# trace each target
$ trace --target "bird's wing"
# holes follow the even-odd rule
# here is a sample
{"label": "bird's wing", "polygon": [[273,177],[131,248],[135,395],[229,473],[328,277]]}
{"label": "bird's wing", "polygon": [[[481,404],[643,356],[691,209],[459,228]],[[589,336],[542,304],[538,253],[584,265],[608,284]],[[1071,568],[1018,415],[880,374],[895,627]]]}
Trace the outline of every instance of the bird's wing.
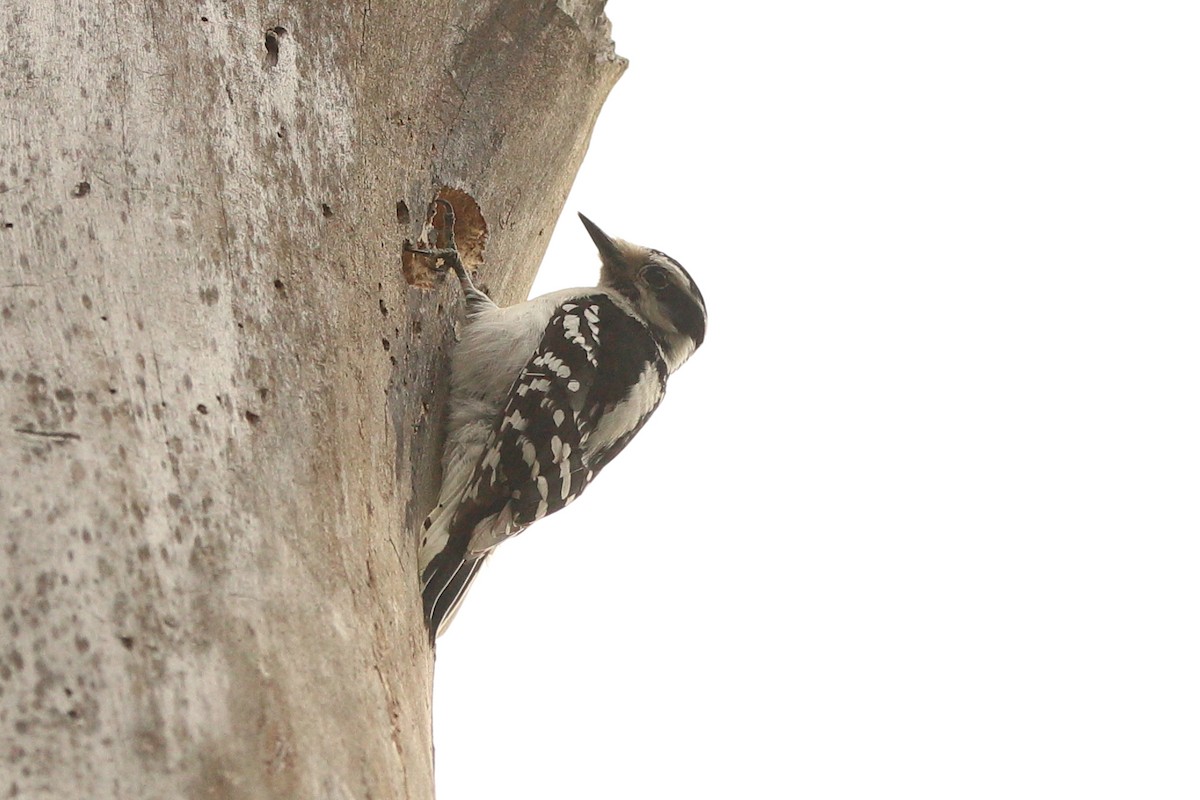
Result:
{"label": "bird's wing", "polygon": [[468,554],[483,554],[534,522],[566,506],[580,494],[599,470],[629,441],[661,401],[667,372],[656,344],[644,325],[603,293],[571,299],[554,310],[537,350],[512,386],[507,403],[460,506],[457,522],[473,527]]}
{"label": "bird's wing", "polygon": [[628,443],[661,401],[668,371],[658,347],[644,324],[602,292],[566,300],[554,310],[537,349],[512,386],[507,401],[449,523],[449,535],[445,549],[430,560],[423,576],[425,601],[433,629],[444,628],[479,566],[464,571],[466,563],[479,561],[498,544],[574,500],[600,470]]}

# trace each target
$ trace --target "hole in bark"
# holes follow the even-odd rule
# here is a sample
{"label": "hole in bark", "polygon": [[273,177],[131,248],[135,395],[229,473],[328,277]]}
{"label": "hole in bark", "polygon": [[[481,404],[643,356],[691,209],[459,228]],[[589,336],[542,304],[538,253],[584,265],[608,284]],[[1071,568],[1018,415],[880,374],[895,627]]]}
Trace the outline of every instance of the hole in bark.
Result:
{"label": "hole in bark", "polygon": [[75,187],[71,195],[79,199],[90,193],[91,189],[90,183],[87,181],[80,181]]}
{"label": "hole in bark", "polygon": [[[482,264],[488,229],[478,204],[472,196],[460,189],[444,186],[437,193],[435,199],[447,201],[454,211],[454,234],[456,246],[464,266],[470,268]],[[431,288],[439,272],[430,257],[402,250],[402,272],[408,284],[424,288]],[[421,241],[434,248],[445,247],[448,243],[442,206],[435,202],[431,202],[427,214]]]}
{"label": "hole in bark", "polygon": [[274,67],[278,63],[280,44],[280,34],[286,34],[286,29],[281,27],[277,27],[265,32],[265,47],[267,51],[267,60],[268,66]]}
{"label": "hole in bark", "polygon": [[396,215],[398,223],[403,226],[407,226],[410,222],[411,216],[407,204],[402,200],[396,203]]}
{"label": "hole in bark", "polygon": [[208,409],[205,404],[198,404],[196,407],[197,412],[203,415],[207,415]]}
{"label": "hole in bark", "polygon": [[385,337],[382,340],[382,346],[385,351],[389,351],[391,346],[390,340]]}
{"label": "hole in bark", "polygon": [[387,317],[388,311],[383,299],[381,298],[379,301],[379,306],[382,317]]}
{"label": "hole in bark", "polygon": [[244,414],[246,420],[251,424],[254,425],[258,424],[261,419],[260,415],[248,410]]}
{"label": "hole in bark", "polygon": [[[457,247],[464,265],[468,267],[477,266],[483,263],[483,255],[488,233],[488,229],[478,204],[472,196],[460,189],[444,186],[438,192],[436,197],[449,203],[453,209],[455,218],[454,233]],[[441,207],[434,203],[430,222],[438,232],[437,245],[442,247],[446,243],[442,235]]]}
{"label": "hole in bark", "polygon": [[14,227],[13,223],[9,222],[5,222],[7,223],[4,223],[4,228],[7,229],[11,229]]}
{"label": "hole in bark", "polygon": [[329,218],[333,216],[333,210],[328,204],[322,203],[321,207],[323,216]]}
{"label": "hole in bark", "polygon": [[277,292],[281,295],[285,297],[287,296],[285,284],[282,280],[277,278],[273,281],[273,285]]}
{"label": "hole in bark", "polygon": [[134,643],[134,638],[130,636],[119,636],[118,638],[121,644],[128,650],[132,650]]}

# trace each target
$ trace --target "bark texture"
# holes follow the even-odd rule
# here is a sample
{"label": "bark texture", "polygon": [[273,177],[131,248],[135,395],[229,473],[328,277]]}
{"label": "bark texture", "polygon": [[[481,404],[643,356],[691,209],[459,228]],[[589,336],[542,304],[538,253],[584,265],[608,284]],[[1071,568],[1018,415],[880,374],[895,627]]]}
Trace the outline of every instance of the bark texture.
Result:
{"label": "bark texture", "polygon": [[421,236],[429,201],[439,192],[453,201],[466,227],[460,235],[488,248],[481,277],[501,303],[524,298],[584,151],[597,111],[624,65],[613,53],[601,0],[277,2],[61,0],[0,5],[0,795],[19,797],[432,797],[431,654],[421,622],[415,532],[437,489],[446,350],[462,308],[456,284],[430,280],[412,263],[401,278],[401,243]]}

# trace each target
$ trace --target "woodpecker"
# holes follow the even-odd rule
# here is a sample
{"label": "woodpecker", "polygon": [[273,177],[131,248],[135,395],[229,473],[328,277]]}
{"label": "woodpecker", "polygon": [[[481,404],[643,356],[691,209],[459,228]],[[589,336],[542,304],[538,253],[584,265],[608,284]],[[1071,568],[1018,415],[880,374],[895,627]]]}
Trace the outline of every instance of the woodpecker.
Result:
{"label": "woodpecker", "polygon": [[447,429],[443,457],[443,480],[437,504],[424,521],[420,551],[423,602],[431,640],[445,632],[479,567],[499,544],[573,501],[638,432],[661,402],[668,379],[704,341],[708,313],[701,292],[686,270],[667,254],[611,237],[582,214],[578,215],[599,251],[601,266],[598,286],[561,290],[503,308],[478,289],[463,265],[453,239],[453,208],[441,199],[446,247],[419,249],[406,242],[406,250],[432,257],[439,269],[453,269],[465,294],[465,322],[452,355]]}

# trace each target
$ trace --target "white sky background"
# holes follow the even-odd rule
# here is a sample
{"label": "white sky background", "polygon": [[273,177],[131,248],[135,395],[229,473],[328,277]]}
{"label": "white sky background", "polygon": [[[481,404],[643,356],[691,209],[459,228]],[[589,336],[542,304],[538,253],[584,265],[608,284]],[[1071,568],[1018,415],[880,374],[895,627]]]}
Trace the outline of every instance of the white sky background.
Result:
{"label": "white sky background", "polygon": [[534,293],[595,282],[599,258],[574,213],[582,210],[611,234],[664,250],[683,262],[704,291],[711,317],[706,345],[673,379],[659,414],[577,503],[498,549],[438,649],[435,714],[439,800],[603,798],[1190,798],[1200,793],[1200,6],[1182,2],[940,2],[702,3],[613,0],[608,7],[618,51],[632,62],[608,101]]}

